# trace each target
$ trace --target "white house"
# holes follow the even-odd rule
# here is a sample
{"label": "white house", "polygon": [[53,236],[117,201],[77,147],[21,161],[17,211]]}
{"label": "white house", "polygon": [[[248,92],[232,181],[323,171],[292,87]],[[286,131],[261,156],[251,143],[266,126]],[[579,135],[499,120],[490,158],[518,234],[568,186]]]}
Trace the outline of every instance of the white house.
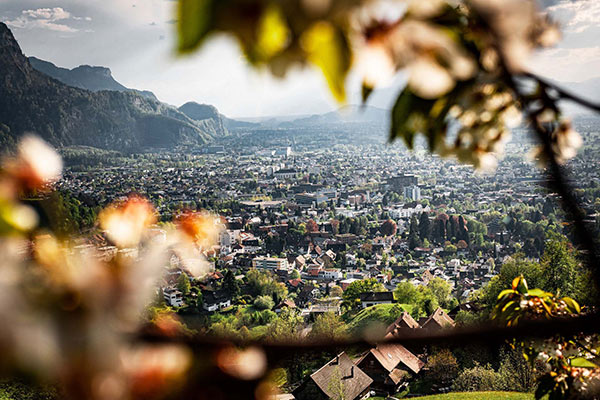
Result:
{"label": "white house", "polygon": [[404,197],[405,197],[413,201],[419,201],[421,198],[421,192],[419,187],[415,185],[412,186],[404,187]]}
{"label": "white house", "polygon": [[287,270],[289,267],[287,259],[283,258],[263,257],[257,257],[252,260],[252,266],[257,269],[280,270]]}
{"label": "white house", "polygon": [[220,234],[219,239],[219,243],[221,247],[230,247],[240,239],[240,231],[238,230],[223,230]]}
{"label": "white house", "polygon": [[411,218],[415,214],[419,214],[423,212],[430,212],[430,207],[428,206],[424,207],[420,203],[413,207],[406,205],[400,208],[389,209],[389,214],[392,219],[407,218]]}
{"label": "white house", "polygon": [[231,306],[231,295],[227,292],[222,290],[220,291],[208,291],[202,292],[203,296],[203,309],[210,312],[218,311]]}
{"label": "white house", "polygon": [[179,307],[183,306],[183,297],[182,293],[178,290],[174,288],[167,288],[163,289],[163,296],[166,302],[169,306],[175,307]]}
{"label": "white house", "polygon": [[459,259],[450,259],[452,260],[448,261],[446,265],[447,265],[448,269],[455,271],[457,271],[460,267],[461,264]]}
{"label": "white house", "polygon": [[282,169],[273,173],[274,177],[278,179],[292,179],[296,177],[298,173],[295,169]]}
{"label": "white house", "polygon": [[364,308],[376,305],[383,304],[390,304],[394,303],[393,292],[367,292],[360,295],[361,306],[364,310]]}
{"label": "white house", "polygon": [[336,269],[325,269],[320,272],[320,276],[324,279],[337,280],[341,279],[343,277],[341,271]]}
{"label": "white house", "polygon": [[355,266],[357,263],[357,259],[356,255],[352,254],[346,254],[346,259],[347,265],[351,266]]}

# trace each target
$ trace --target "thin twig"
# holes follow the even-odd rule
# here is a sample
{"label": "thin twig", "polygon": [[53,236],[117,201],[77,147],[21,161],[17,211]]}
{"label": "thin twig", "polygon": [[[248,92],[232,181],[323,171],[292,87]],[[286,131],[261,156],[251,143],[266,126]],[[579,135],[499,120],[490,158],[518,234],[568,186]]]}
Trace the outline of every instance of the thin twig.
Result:
{"label": "thin twig", "polygon": [[549,88],[553,89],[558,94],[561,99],[569,100],[593,111],[600,113],[600,104],[583,98],[576,95],[567,90],[562,88],[556,84],[553,83],[530,72],[526,72],[522,76],[532,79],[538,83]]}

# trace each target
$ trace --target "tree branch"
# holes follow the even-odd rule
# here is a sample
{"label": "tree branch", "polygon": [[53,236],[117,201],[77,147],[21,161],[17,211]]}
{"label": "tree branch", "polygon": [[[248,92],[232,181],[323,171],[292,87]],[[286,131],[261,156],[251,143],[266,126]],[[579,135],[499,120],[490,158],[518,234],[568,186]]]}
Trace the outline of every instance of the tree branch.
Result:
{"label": "tree branch", "polygon": [[[585,215],[580,207],[573,193],[573,189],[569,185],[566,180],[563,173],[563,169],[557,161],[552,145],[552,132],[548,131],[548,128],[541,125],[537,122],[537,111],[533,107],[533,102],[540,99],[533,99],[524,94],[519,86],[514,80],[512,76],[507,72],[505,78],[511,88],[521,103],[527,115],[533,129],[542,145],[544,155],[547,161],[547,170],[549,177],[547,182],[550,189],[559,195],[562,203],[562,207],[566,214],[566,216],[572,220],[575,228],[574,233],[577,240],[583,247],[586,250],[587,266],[594,273],[596,288],[600,288],[600,265],[593,232],[589,230],[584,221]],[[553,100],[544,92],[544,101],[547,103]],[[543,104],[551,108],[556,108],[556,104]],[[541,80],[542,90],[546,90],[545,84]],[[596,303],[600,303],[600,299],[596,299]]]}
{"label": "tree branch", "polygon": [[169,342],[185,344],[198,351],[218,348],[222,346],[239,346],[243,347],[256,346],[263,348],[273,361],[279,360],[290,355],[301,352],[331,350],[335,348],[347,348],[353,346],[364,346],[371,347],[376,343],[397,343],[407,346],[421,346],[430,345],[451,346],[458,345],[463,346],[472,344],[495,345],[504,343],[508,339],[514,339],[537,338],[544,339],[557,335],[568,336],[582,334],[593,334],[600,331],[600,314],[595,312],[569,317],[529,321],[523,322],[516,326],[510,327],[504,327],[491,323],[482,324],[477,326],[436,330],[422,329],[406,329],[389,339],[376,339],[360,338],[329,340],[272,341],[256,340],[227,339],[206,335],[167,337],[151,332],[143,332],[133,339],[148,342]]}
{"label": "tree branch", "polygon": [[560,98],[564,100],[569,100],[593,111],[600,113],[600,103],[596,103],[578,96],[545,79],[540,77],[535,74],[529,72],[525,72],[522,76],[532,79],[541,85],[550,88],[555,91],[556,91]]}

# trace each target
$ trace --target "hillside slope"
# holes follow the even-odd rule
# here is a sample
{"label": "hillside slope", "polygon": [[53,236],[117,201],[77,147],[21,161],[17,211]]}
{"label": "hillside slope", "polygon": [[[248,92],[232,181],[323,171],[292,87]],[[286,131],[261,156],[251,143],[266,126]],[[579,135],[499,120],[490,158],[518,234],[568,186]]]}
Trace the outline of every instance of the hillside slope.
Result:
{"label": "hillside slope", "polygon": [[225,126],[223,117],[214,106],[192,102],[189,102],[178,108],[178,110],[203,127],[207,129],[213,130],[220,136],[225,136],[228,132]]}
{"label": "hillside slope", "polygon": [[56,146],[85,145],[108,149],[135,151],[148,147],[173,147],[179,145],[202,145],[223,133],[191,119],[177,109],[133,92],[107,91],[92,92],[66,85],[34,69],[22,52],[12,33],[5,24],[0,23],[0,70],[4,73],[0,78],[0,126],[1,142],[7,143],[27,132],[34,132]]}

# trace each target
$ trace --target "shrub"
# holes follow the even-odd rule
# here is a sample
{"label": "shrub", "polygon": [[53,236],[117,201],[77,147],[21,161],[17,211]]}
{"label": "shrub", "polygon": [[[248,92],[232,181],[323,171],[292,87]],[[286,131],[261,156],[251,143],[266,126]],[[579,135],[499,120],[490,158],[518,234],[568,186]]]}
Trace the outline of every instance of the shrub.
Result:
{"label": "shrub", "polygon": [[435,391],[451,386],[457,375],[459,370],[456,358],[450,350],[446,349],[442,349],[434,352],[429,358],[427,365],[427,371],[422,380],[422,389]]}
{"label": "shrub", "polygon": [[259,310],[269,310],[273,308],[275,304],[273,300],[270,296],[266,295],[262,295],[264,296],[258,296],[254,302],[254,307]]}
{"label": "shrub", "polygon": [[493,370],[489,365],[484,366],[476,365],[475,367],[463,370],[455,381],[453,386],[453,390],[458,391],[488,391],[503,390],[505,387],[504,381],[501,375]]}
{"label": "shrub", "polygon": [[[525,360],[521,351],[507,347],[501,350],[500,355],[502,361],[498,373],[504,382],[506,390],[525,392],[531,391],[535,386],[537,380],[541,374],[536,372],[530,363]],[[538,364],[535,368],[543,372],[543,367],[541,368]]]}

